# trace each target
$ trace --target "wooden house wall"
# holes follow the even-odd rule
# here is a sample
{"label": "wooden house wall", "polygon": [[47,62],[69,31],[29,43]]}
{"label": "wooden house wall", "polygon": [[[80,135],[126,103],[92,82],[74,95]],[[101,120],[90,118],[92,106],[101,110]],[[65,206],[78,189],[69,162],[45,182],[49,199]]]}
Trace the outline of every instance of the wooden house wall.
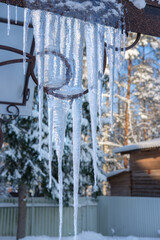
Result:
{"label": "wooden house wall", "polygon": [[111,192],[111,196],[131,196],[131,177],[129,172],[125,172],[111,177],[109,179],[108,177],[109,184],[110,182]]}
{"label": "wooden house wall", "polygon": [[141,196],[156,197],[160,197],[160,149],[151,149],[142,151],[144,150],[135,151],[130,153],[130,160],[131,178],[131,182],[132,186],[131,188],[132,192],[132,196]]}

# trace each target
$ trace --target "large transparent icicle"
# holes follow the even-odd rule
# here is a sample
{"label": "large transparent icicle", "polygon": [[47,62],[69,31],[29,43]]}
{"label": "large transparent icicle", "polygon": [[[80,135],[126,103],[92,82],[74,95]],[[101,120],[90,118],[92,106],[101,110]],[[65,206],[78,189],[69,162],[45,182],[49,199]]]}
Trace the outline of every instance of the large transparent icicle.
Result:
{"label": "large transparent icicle", "polygon": [[[62,220],[63,206],[63,184],[62,163],[62,158],[63,154],[64,142],[66,123],[67,114],[68,112],[69,102],[65,100],[59,99],[58,99],[54,97],[54,106],[53,117],[53,121],[55,140],[56,151],[58,159],[58,168],[59,190],[59,239],[61,239],[62,235],[62,226],[63,218]],[[70,63],[72,62],[73,40],[72,35],[73,37],[73,24],[72,19],[68,19],[64,17],[60,17],[60,53],[64,55],[64,56],[69,62]],[[61,61],[57,61],[54,67],[56,69],[55,71],[55,75],[60,77],[61,85],[64,83],[66,76],[66,67],[64,63],[60,60]],[[66,85],[59,90],[60,91],[67,87]]]}
{"label": "large transparent icicle", "polygon": [[49,188],[51,188],[52,180],[52,157],[53,159],[52,148],[53,144],[52,140],[53,134],[52,135],[53,129],[53,96],[49,95],[47,96],[48,104],[48,124],[49,140]]}
{"label": "large transparent icicle", "polygon": [[[65,57],[66,53],[66,30],[67,32],[66,23],[66,17],[63,17],[63,15],[60,19],[60,53],[64,55]],[[60,76],[62,76],[62,79],[65,79],[65,75],[66,71],[65,70],[65,66],[63,62],[61,60],[60,63]]]}
{"label": "large transparent icicle", "polygon": [[[60,42],[59,25],[59,17],[53,14],[54,13],[47,12],[46,14],[45,29],[45,40],[44,44],[45,50],[46,50],[50,53],[44,55],[44,86],[51,87],[57,87],[57,84],[60,84],[56,77],[58,76],[59,64],[55,65],[55,64],[57,60],[55,56],[53,55],[51,51],[59,51],[60,45],[59,40]],[[52,143],[53,119],[53,111],[54,97],[52,96],[48,96],[48,119],[49,139],[49,188],[51,188],[52,170],[51,165],[53,156],[52,152],[52,148],[53,142]]]}
{"label": "large transparent icicle", "polygon": [[56,151],[58,159],[58,172],[59,190],[59,239],[63,238],[62,237],[62,225],[63,207],[63,181],[62,164],[62,160],[64,144],[65,131],[66,125],[66,120],[67,114],[68,108],[67,110],[68,104],[67,105],[66,102],[56,98],[54,98],[53,105],[53,125],[54,129],[55,143]]}
{"label": "large transparent icicle", "polygon": [[56,88],[62,86],[63,80],[59,75],[59,63],[60,59],[51,52],[53,51],[60,52],[60,17],[50,12],[47,12],[46,14],[45,33],[45,50],[49,51],[48,52],[48,54],[45,54],[44,59],[45,62],[44,63],[45,68],[44,69],[44,85],[50,88]]}
{"label": "large transparent icicle", "polygon": [[23,33],[23,71],[25,75],[25,69],[26,59],[27,45],[28,29],[29,24],[31,15],[31,10],[27,8],[25,8],[24,11],[24,18]]}
{"label": "large transparent icicle", "polygon": [[119,22],[119,27],[116,31],[115,39],[116,51],[116,63],[115,61],[116,66],[116,70],[119,72],[121,69],[121,49],[122,35],[122,31],[121,22]]}
{"label": "large transparent icicle", "polygon": [[40,158],[41,156],[42,136],[42,125],[43,107],[43,93],[44,75],[44,35],[45,17],[45,12],[44,12],[40,10],[32,10],[32,16],[33,30],[35,41],[36,58],[38,74],[38,86],[39,104],[39,146]]}
{"label": "large transparent icicle", "polygon": [[[73,56],[73,41],[74,35],[73,37],[74,31],[73,32],[74,24],[74,20],[75,19],[67,17],[69,18],[66,18],[66,44],[65,55],[71,66],[72,74],[74,74]],[[72,79],[69,84],[69,89],[71,85],[72,86],[73,86],[73,82],[72,80],[74,79]]]}
{"label": "large transparent icicle", "polygon": [[[73,163],[74,193],[74,229],[75,239],[77,239],[77,229],[78,209],[78,196],[79,176],[80,156],[80,152],[81,132],[81,126],[82,104],[82,100],[83,99],[80,98],[73,100],[72,108],[73,122]],[[73,34],[74,39],[74,43],[73,56],[75,64],[75,69],[74,82],[73,84],[75,88],[77,88],[81,89],[82,81],[83,61],[83,46],[84,30],[84,26],[83,22],[75,18],[74,23],[74,36]]]}
{"label": "large transparent icicle", "polygon": [[91,120],[92,136],[93,148],[93,157],[94,173],[95,187],[97,184],[97,141],[96,137],[97,119],[97,90],[98,76],[98,72],[97,49],[97,25],[90,23],[86,23],[85,28],[86,47],[87,59],[87,73],[88,77],[89,99],[90,110]]}
{"label": "large transparent icicle", "polygon": [[125,60],[125,56],[126,48],[125,46],[126,42],[126,32],[123,28],[123,48],[124,58]]}
{"label": "large transparent icicle", "polygon": [[104,61],[104,26],[99,24],[98,25],[98,38],[97,36],[98,53],[97,58],[98,56],[98,104],[99,120],[99,129],[101,132],[101,110],[102,94],[102,79],[103,75]]}
{"label": "large transparent icicle", "polygon": [[111,133],[113,133],[113,123],[114,101],[114,87],[115,63],[115,51],[116,47],[115,40],[115,29],[113,28],[106,28],[107,32],[106,33],[106,39],[108,46],[108,52],[107,50],[108,55],[109,73],[109,79],[110,97],[110,107],[111,115],[110,119],[111,125]]}

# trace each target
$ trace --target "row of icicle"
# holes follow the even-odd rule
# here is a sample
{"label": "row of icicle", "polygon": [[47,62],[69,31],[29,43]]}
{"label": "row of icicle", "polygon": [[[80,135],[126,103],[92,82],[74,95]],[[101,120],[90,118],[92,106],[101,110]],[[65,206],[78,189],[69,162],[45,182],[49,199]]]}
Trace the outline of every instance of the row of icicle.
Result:
{"label": "row of icicle", "polygon": [[[113,130],[114,82],[115,68],[120,69],[121,57],[121,42],[123,39],[124,47],[124,55],[125,53],[125,30],[122,34],[122,26],[120,22],[117,31],[113,28],[94,23],[84,22],[80,20],[57,15],[52,13],[39,10],[30,10],[26,8],[24,11],[23,54],[24,61],[23,65],[25,74],[25,64],[27,48],[27,36],[29,24],[32,18],[33,29],[35,41],[36,60],[38,75],[39,114],[39,151],[41,156],[42,138],[43,95],[43,87],[48,86],[55,88],[59,88],[58,92],[69,95],[75,92],[83,92],[82,84],[83,64],[83,59],[84,41],[86,48],[89,97],[93,148],[93,159],[95,187],[97,183],[97,141],[96,137],[97,125],[97,103],[98,101],[99,123],[99,127],[101,130],[101,116],[102,94],[102,86],[104,62],[104,51],[106,51],[108,57],[109,73],[110,102],[111,120],[111,133]],[[62,163],[66,121],[69,105],[69,101],[60,99],[48,94],[48,117],[49,139],[49,188],[51,188],[52,182],[52,172],[51,165],[53,156],[52,152],[53,140],[53,132],[54,134],[54,139],[58,161],[59,200],[59,237],[61,240],[62,234],[63,197],[63,186]],[[81,121],[82,113],[82,98],[73,99],[72,105],[73,125],[73,161],[74,195],[74,228],[75,238],[77,238],[78,199],[79,172],[80,160]],[[73,77],[68,85],[64,85],[65,80],[66,68],[65,64],[56,56],[51,53],[52,50],[62,54],[67,60],[71,66]],[[7,30],[8,36],[10,31],[10,6],[7,4],[8,12],[8,26]],[[43,53],[46,48],[50,52],[47,54]],[[17,6],[16,9],[16,15],[15,22],[17,22]],[[108,43],[105,50],[104,43]],[[116,47],[118,51],[114,51]]]}

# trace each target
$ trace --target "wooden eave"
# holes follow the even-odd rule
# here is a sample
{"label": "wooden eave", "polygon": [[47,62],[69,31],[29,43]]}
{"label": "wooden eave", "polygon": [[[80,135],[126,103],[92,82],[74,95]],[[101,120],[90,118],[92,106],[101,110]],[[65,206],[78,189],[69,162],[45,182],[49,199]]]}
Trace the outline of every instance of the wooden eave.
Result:
{"label": "wooden eave", "polygon": [[149,147],[147,148],[143,148],[131,150],[126,151],[122,152],[117,152],[116,154],[120,153],[121,155],[130,154],[134,152],[139,152],[137,151],[145,152],[157,149],[158,150],[160,150],[160,147]]}
{"label": "wooden eave", "polygon": [[123,171],[125,172],[121,172],[109,177],[107,177],[107,181],[109,181],[109,180],[118,176],[126,175],[127,174],[131,174],[131,171]]}

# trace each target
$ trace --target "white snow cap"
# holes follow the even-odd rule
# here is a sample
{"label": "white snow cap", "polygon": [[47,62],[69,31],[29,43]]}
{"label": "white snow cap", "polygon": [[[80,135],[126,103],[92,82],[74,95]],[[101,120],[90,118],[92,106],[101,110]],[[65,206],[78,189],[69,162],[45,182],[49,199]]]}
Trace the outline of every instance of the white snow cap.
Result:
{"label": "white snow cap", "polygon": [[158,138],[151,140],[147,141],[143,141],[135,144],[124,146],[119,148],[115,148],[114,151],[114,153],[123,153],[127,152],[132,151],[143,149],[154,148],[160,147],[160,138]]}
{"label": "white snow cap", "polygon": [[137,7],[139,9],[143,9],[146,5],[146,1],[144,0],[128,0],[133,3],[135,7]]}

